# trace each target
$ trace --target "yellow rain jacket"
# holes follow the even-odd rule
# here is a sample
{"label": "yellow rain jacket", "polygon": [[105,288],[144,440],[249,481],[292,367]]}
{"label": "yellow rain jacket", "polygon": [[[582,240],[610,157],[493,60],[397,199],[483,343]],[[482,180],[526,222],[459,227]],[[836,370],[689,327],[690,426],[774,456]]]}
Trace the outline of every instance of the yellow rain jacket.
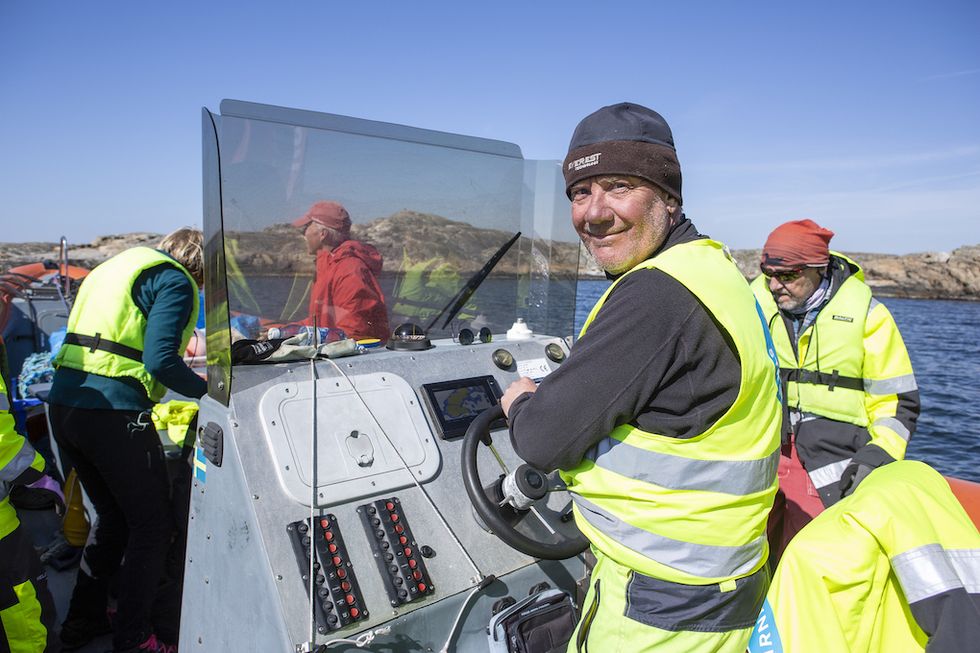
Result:
{"label": "yellow rain jacket", "polygon": [[885,306],[873,298],[859,265],[845,256],[831,251],[832,295],[812,323],[793,340],[792,328],[778,308],[768,287],[768,278],[762,275],[753,281],[752,287],[770,328],[786,390],[787,406],[803,418],[796,426],[796,440],[799,456],[825,505],[830,505],[839,498],[838,484],[845,469],[854,461],[872,467],[903,458],[919,412],[918,390],[907,349],[891,315]]}
{"label": "yellow rain jacket", "polygon": [[776,571],[750,643],[749,653],[869,652],[893,653],[914,652],[947,653],[977,650],[980,639],[980,534],[942,477],[923,462],[899,461],[874,470],[854,492],[813,519],[789,544]]}

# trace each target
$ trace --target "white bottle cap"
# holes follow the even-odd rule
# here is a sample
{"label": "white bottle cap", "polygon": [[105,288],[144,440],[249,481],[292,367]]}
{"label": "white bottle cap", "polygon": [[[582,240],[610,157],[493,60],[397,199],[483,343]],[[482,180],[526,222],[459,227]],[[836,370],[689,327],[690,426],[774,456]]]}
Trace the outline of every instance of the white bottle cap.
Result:
{"label": "white bottle cap", "polygon": [[507,340],[518,340],[529,339],[533,336],[533,332],[526,324],[522,318],[518,318],[512,326],[506,333]]}

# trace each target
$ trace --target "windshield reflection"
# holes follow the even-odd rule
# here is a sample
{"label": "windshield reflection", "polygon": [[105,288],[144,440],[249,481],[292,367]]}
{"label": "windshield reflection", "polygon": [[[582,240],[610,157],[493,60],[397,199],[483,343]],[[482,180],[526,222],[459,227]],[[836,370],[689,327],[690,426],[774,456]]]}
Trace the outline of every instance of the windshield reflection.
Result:
{"label": "windshield reflection", "polygon": [[441,318],[429,331],[432,338],[450,337],[463,326],[503,333],[521,316],[538,331],[561,336],[571,334],[579,245],[568,225],[567,207],[556,162],[525,162],[514,145],[343,117],[225,101],[219,121],[221,213],[224,248],[224,269],[231,340],[266,338],[273,327],[284,334],[302,324],[331,329],[353,338],[383,340],[401,323],[427,326],[505,242],[521,230],[523,234],[445,329]]}

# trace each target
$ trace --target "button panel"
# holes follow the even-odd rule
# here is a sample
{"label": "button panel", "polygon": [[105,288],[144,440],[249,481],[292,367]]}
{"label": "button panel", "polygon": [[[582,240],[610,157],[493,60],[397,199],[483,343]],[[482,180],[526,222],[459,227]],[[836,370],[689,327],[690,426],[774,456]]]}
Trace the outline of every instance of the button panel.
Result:
{"label": "button panel", "polygon": [[328,514],[314,519],[312,530],[309,520],[295,521],[286,526],[307,592],[309,593],[309,567],[310,545],[312,544],[316,553],[313,566],[316,587],[314,612],[318,630],[320,634],[339,629],[369,617],[340,529],[334,514]]}
{"label": "button panel", "polygon": [[403,510],[397,497],[390,497],[359,506],[357,510],[368,537],[376,561],[392,606],[397,606],[417,600],[433,593],[434,588]]}

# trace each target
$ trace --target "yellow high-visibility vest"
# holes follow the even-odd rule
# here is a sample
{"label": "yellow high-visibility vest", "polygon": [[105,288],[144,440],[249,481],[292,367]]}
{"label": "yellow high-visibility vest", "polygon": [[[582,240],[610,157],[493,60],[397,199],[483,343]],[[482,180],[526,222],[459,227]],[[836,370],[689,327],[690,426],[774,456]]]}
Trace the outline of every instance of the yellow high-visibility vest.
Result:
{"label": "yellow high-visibility vest", "polygon": [[142,358],[147,320],[132,298],[133,285],[144,271],[159,265],[168,264],[183,272],[190,282],[193,290],[192,310],[187,324],[183,330],[179,352],[182,356],[193,333],[198,313],[198,287],[190,273],[176,261],[160,251],[146,247],[137,247],[125,251],[109,259],[95,268],[84,281],[75,300],[68,322],[66,339],[55,360],[55,367],[65,367],[112,378],[131,377],[139,381],[146,390],[148,397],[155,402],[165,394],[167,388],[154,378],[143,365]]}
{"label": "yellow high-visibility vest", "polygon": [[692,438],[682,439],[651,433],[627,424],[615,428],[576,468],[561,471],[573,498],[576,523],[597,549],[621,564],[655,578],[693,585],[704,585],[744,577],[760,569],[767,559],[766,522],[776,490],[781,410],[774,354],[768,344],[768,331],[750,289],[722,244],[705,239],[674,246],[639,264],[618,279],[595,304],[579,337],[588,338],[588,328],[611,292],[628,275],[644,269],[660,269],[681,283],[702,303],[734,343],[741,366],[741,385],[732,407],[704,433]]}

